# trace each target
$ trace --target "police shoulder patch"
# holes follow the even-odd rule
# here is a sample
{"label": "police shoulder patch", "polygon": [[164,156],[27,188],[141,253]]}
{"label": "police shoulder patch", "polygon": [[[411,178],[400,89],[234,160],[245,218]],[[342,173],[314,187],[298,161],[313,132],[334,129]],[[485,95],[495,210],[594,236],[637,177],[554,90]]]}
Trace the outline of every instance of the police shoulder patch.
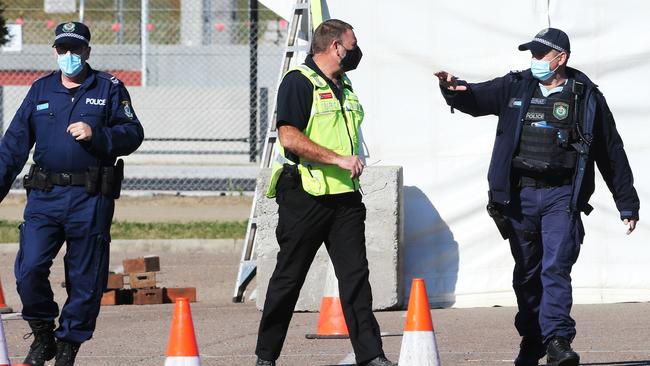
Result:
{"label": "police shoulder patch", "polygon": [[121,101],[122,106],[123,110],[124,113],[127,118],[132,119],[134,118],[134,115],[132,110],[130,106],[130,102],[127,100],[123,100],[125,101]]}

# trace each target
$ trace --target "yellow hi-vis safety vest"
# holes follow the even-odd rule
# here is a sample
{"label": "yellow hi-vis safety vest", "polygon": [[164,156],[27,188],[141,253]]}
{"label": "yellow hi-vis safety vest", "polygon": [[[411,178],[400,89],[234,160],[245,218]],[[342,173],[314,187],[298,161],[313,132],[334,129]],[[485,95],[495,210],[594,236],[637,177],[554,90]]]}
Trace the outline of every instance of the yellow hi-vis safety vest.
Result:
{"label": "yellow hi-vis safety vest", "polygon": [[[359,155],[359,129],[364,117],[363,109],[357,97],[351,89],[351,81],[344,75],[342,76],[343,88],[343,105],[341,105],[327,82],[316,72],[305,65],[298,65],[287,72],[299,71],[314,85],[310,119],[307,126],[303,132],[313,142],[342,156]],[[303,189],[308,193],[315,196],[352,192],[359,189],[359,180],[350,178],[351,172],[334,165],[310,162],[300,157],[298,168],[301,178]],[[273,164],[271,179],[266,196],[271,198],[276,196],[276,185],[284,164],[296,164],[285,157],[283,147],[278,144],[278,153]]]}

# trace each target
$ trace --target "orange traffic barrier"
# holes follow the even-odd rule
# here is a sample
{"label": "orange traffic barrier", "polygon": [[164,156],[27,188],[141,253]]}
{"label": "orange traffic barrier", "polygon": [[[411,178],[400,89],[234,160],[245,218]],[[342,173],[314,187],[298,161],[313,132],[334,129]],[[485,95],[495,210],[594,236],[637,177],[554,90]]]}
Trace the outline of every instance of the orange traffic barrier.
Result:
{"label": "orange traffic barrier", "polygon": [[176,299],[167,351],[167,356],[164,366],[200,366],[201,364],[193,324],[189,301],[187,298],[180,297]]}
{"label": "orange traffic barrier", "polygon": [[420,278],[414,278],[412,284],[403,337],[398,364],[401,366],[441,366],[441,363],[431,316],[425,284],[424,280]]}
{"label": "orange traffic barrier", "polygon": [[5,302],[5,300],[3,291],[2,282],[0,278],[0,313],[9,313],[13,312],[12,308],[9,307]]}
{"label": "orange traffic barrier", "polygon": [[315,334],[306,334],[306,338],[311,339],[344,339],[349,338],[349,332],[345,320],[339,295],[338,284],[331,262],[330,263],[327,274],[323,297],[321,303],[319,320],[317,326],[317,330]]}

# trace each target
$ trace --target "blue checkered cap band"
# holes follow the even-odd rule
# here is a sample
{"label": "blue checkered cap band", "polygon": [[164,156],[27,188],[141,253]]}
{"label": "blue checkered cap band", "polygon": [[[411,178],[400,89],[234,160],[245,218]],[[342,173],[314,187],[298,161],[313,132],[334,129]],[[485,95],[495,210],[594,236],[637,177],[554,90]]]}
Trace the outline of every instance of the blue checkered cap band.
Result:
{"label": "blue checkered cap band", "polygon": [[547,40],[540,38],[536,37],[532,40],[535,42],[541,43],[558,51],[567,53],[567,51],[561,47]]}
{"label": "blue checkered cap band", "polygon": [[55,37],[55,41],[60,39],[70,37],[78,39],[83,41],[87,44],[89,44],[89,40],[84,37],[83,36],[76,33],[61,33]]}

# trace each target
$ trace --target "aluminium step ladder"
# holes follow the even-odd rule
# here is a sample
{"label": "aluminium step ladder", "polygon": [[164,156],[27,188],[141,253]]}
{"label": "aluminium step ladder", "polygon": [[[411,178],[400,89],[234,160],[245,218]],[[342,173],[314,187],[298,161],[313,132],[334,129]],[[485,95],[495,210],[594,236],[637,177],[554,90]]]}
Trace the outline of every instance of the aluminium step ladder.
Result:
{"label": "aluminium step ladder", "polygon": [[[310,50],[314,18],[318,26],[322,20],[322,14],[320,0],[316,0],[313,6],[309,0],[298,0],[294,6],[285,47],[285,53],[279,74],[278,87],[284,75],[292,66],[301,63]],[[244,291],[256,274],[257,266],[255,256],[256,235],[257,227],[256,207],[258,198],[266,192],[257,184],[254,196],[250,214],[234,291],[233,302],[240,303],[244,301]],[[266,135],[260,167],[262,169],[271,167],[275,153],[275,147],[278,137],[276,125],[277,101],[273,100],[273,113],[269,114],[268,129]]]}

